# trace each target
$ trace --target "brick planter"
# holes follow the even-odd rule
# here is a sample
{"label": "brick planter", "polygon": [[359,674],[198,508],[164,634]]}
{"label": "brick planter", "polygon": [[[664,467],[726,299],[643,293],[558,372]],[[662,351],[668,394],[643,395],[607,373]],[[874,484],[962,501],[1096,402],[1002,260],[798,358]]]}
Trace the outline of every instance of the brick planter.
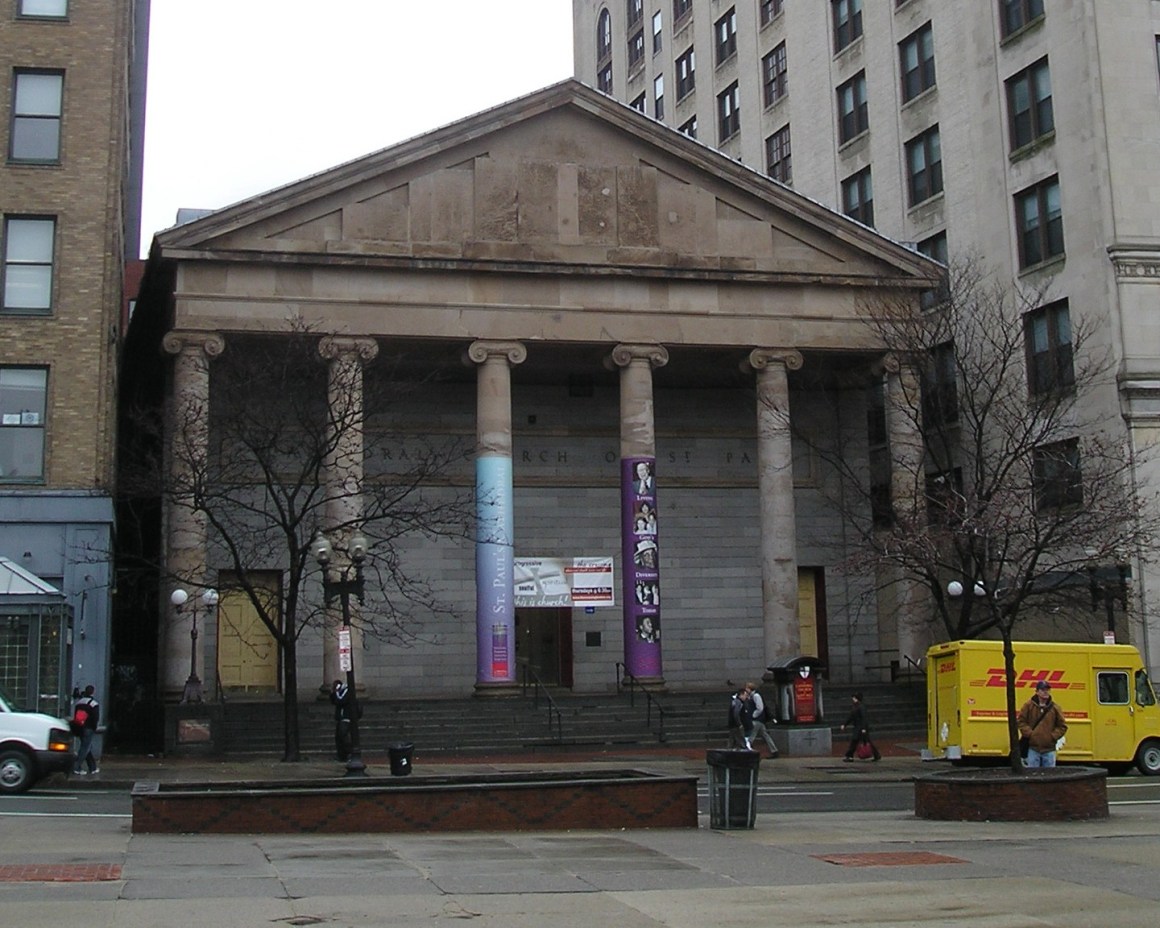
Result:
{"label": "brick planter", "polygon": [[1092,767],[1058,767],[1043,769],[1028,769],[1021,776],[1006,768],[968,769],[950,770],[915,778],[915,813],[918,818],[938,820],[979,821],[1066,821],[1108,817],[1106,770]]}
{"label": "brick planter", "polygon": [[406,782],[385,779],[306,781],[282,783],[163,784],[139,781],[132,791],[132,833],[353,833],[491,831],[697,827],[697,777],[620,770],[579,773],[522,773],[408,778]]}

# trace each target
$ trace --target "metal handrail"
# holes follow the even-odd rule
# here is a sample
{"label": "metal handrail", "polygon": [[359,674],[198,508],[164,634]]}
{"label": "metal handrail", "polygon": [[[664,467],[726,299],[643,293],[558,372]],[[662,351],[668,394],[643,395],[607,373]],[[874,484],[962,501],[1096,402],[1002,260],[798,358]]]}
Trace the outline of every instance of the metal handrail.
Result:
{"label": "metal handrail", "polygon": [[551,694],[535,672],[526,661],[520,661],[521,675],[521,695],[526,698],[529,685],[532,686],[533,708],[539,709],[540,697],[542,693],[547,705],[549,736],[553,737],[553,725],[555,729],[554,737],[557,742],[562,741],[562,713]]}
{"label": "metal handrail", "polygon": [[664,724],[666,709],[648,688],[629,671],[624,663],[617,661],[616,666],[616,687],[618,695],[622,691],[626,681],[630,699],[630,706],[635,706],[635,692],[638,688],[646,698],[646,726],[651,729],[652,709],[656,708],[658,720],[658,740],[663,744],[666,740]]}

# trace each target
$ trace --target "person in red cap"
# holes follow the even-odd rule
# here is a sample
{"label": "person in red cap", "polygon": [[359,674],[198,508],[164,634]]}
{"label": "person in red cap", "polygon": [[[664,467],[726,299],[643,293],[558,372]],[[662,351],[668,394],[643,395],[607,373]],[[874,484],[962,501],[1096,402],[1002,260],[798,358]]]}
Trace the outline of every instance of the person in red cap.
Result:
{"label": "person in red cap", "polygon": [[1052,700],[1050,683],[1042,680],[1037,683],[1035,694],[1021,709],[1017,718],[1020,735],[1029,742],[1025,763],[1027,767],[1054,767],[1056,763],[1056,744],[1068,729],[1063,713]]}

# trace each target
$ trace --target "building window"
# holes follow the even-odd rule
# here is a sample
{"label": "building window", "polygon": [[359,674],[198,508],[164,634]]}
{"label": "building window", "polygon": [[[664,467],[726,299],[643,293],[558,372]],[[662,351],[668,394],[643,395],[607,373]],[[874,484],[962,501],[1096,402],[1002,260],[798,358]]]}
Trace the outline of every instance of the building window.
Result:
{"label": "building window", "polygon": [[763,58],[762,63],[764,98],[764,105],[768,106],[780,99],[786,94],[788,87],[786,42],[782,42]]}
{"label": "building window", "polygon": [[4,312],[45,314],[51,311],[54,258],[55,220],[49,218],[7,217],[4,224],[3,307]]}
{"label": "building window", "polygon": [[731,8],[727,13],[718,20],[715,26],[716,62],[719,65],[736,54],[737,41],[736,36],[736,15],[735,8]]}
{"label": "building window", "polygon": [[691,12],[693,4],[693,0],[673,0],[673,13],[674,23],[679,20],[684,16]]}
{"label": "building window", "polygon": [[957,396],[957,367],[953,343],[947,342],[932,349],[929,353],[922,380],[922,399],[923,423],[925,428],[944,426],[958,421],[959,415]]}
{"label": "building window", "polygon": [[722,93],[717,97],[717,103],[719,130],[719,142],[723,142],[739,132],[740,128],[739,95],[739,83],[735,81]]}
{"label": "building window", "polygon": [[695,115],[679,127],[678,131],[693,139],[697,139],[697,118]]}
{"label": "building window", "polygon": [[1027,359],[1029,393],[1034,397],[1067,392],[1074,388],[1075,381],[1068,301],[1063,300],[1027,313],[1024,317],[1024,330]]}
{"label": "building window", "polygon": [[[947,233],[943,231],[917,243],[916,249],[920,254],[946,265],[948,261]],[[920,298],[920,305],[923,310],[928,310],[950,298],[948,278],[944,274],[939,286],[934,289],[923,291]]]}
{"label": "building window", "polygon": [[1048,58],[1044,58],[1007,80],[1006,85],[1011,151],[1017,150],[1054,131],[1053,103]]}
{"label": "building window", "polygon": [[943,191],[943,182],[939,128],[937,124],[906,144],[909,205],[912,207]]}
{"label": "building window", "polygon": [[628,67],[631,70],[642,63],[644,58],[644,34],[643,29],[639,29],[631,35],[628,41]]}
{"label": "building window", "polygon": [[1007,37],[1044,16],[1044,0],[1000,0],[1000,9],[1003,37]]}
{"label": "building window", "polygon": [[903,102],[909,101],[936,84],[932,25],[928,22],[902,41],[899,46],[902,95]]}
{"label": "building window", "polygon": [[1078,439],[1071,439],[1034,449],[1034,496],[1037,513],[1068,506],[1077,506],[1083,503],[1082,473],[1080,463]]}
{"label": "building window", "polygon": [[677,81],[677,101],[681,100],[695,88],[695,64],[694,49],[691,47],[676,59],[675,66]]}
{"label": "building window", "polygon": [[662,33],[663,27],[662,13],[659,10],[653,14],[652,20],[653,42],[653,53],[656,54],[662,51],[663,45],[663,37]]}
{"label": "building window", "polygon": [[785,184],[789,185],[792,181],[792,170],[790,136],[790,126],[786,124],[766,139],[766,150],[767,172],[768,176]]}
{"label": "building window", "polygon": [[42,368],[0,366],[0,482],[15,482],[40,481],[44,475],[44,435],[47,387],[47,370]]}
{"label": "building window", "polygon": [[782,12],[784,4],[784,0],[761,0],[759,13],[760,17],[760,24],[763,26],[768,24],[778,15]]}
{"label": "building window", "polygon": [[839,112],[839,143],[845,143],[869,128],[865,73],[863,70],[838,87],[836,92]]}
{"label": "building window", "polygon": [[842,181],[842,204],[844,213],[868,226],[873,226],[873,200],[871,174],[869,166]]}
{"label": "building window", "polygon": [[597,29],[597,63],[603,62],[611,56],[612,48],[612,36],[611,17],[608,10],[604,8],[599,15]]}
{"label": "building window", "polygon": [[1057,177],[1052,177],[1016,195],[1015,199],[1020,267],[1027,268],[1064,253],[1064,240],[1059,183]]}
{"label": "building window", "polygon": [[597,77],[597,89],[606,94],[612,94],[613,90],[613,75],[611,62],[600,68]]}
{"label": "building window", "polygon": [[626,0],[626,10],[627,24],[629,29],[643,20],[643,0]]}
{"label": "building window", "polygon": [[60,157],[61,120],[64,72],[23,70],[15,72],[10,148],[10,158],[15,161],[50,163],[58,162]]}
{"label": "building window", "polygon": [[849,45],[856,39],[862,35],[862,0],[831,0],[835,48],[835,54]]}
{"label": "building window", "polygon": [[656,76],[654,80],[654,117],[659,120],[664,120],[664,79],[663,74]]}
{"label": "building window", "polygon": [[24,17],[51,18],[63,18],[68,16],[68,0],[20,0],[18,15]]}
{"label": "building window", "polygon": [[643,92],[629,103],[630,107],[642,113],[646,113],[646,94]]}

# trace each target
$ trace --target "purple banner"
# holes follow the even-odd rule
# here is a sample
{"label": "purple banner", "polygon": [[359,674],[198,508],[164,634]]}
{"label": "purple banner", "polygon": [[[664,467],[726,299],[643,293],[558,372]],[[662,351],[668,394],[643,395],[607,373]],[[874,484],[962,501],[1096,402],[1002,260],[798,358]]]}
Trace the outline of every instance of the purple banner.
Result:
{"label": "purple banner", "polygon": [[658,528],[657,523],[655,458],[622,458],[622,517],[623,591],[625,662],[628,671],[638,678],[658,679],[662,678]]}

